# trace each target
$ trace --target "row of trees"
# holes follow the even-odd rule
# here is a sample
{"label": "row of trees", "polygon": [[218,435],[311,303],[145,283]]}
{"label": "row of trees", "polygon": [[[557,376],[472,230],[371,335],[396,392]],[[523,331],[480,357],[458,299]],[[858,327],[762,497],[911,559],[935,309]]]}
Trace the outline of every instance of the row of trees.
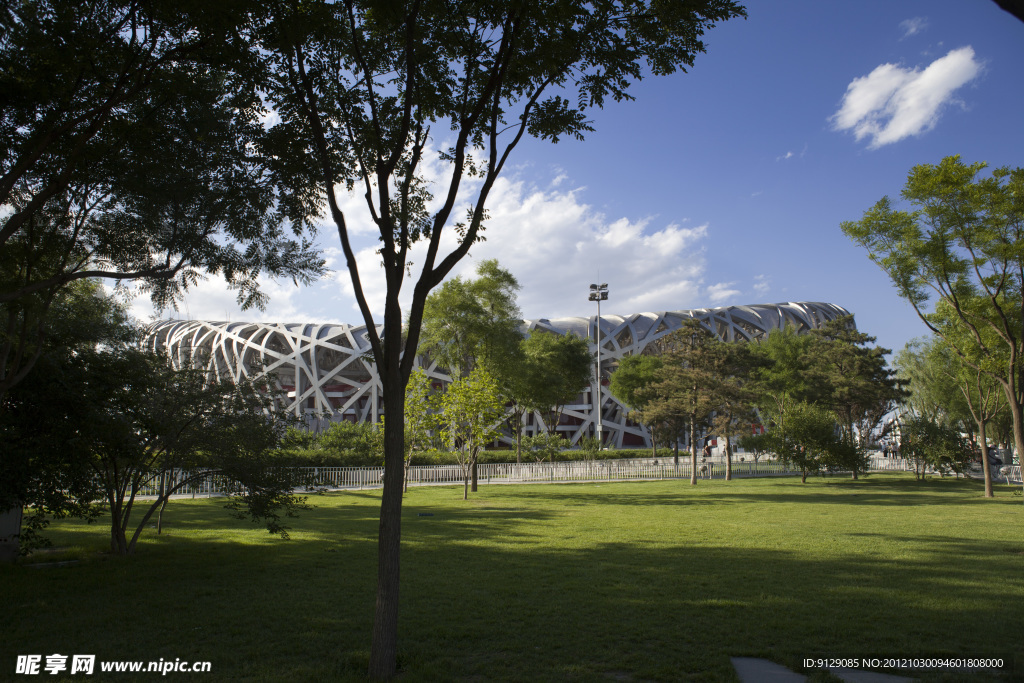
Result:
{"label": "row of trees", "polygon": [[[1015,452],[1024,454],[1024,168],[1001,167],[982,177],[986,163],[964,164],[958,156],[947,157],[937,164],[921,164],[912,168],[900,195],[908,207],[901,209],[885,196],[858,221],[844,222],[841,229],[889,276],[901,297],[908,301],[936,339],[906,353],[903,364],[912,378],[922,379],[924,369],[946,377],[948,397],[962,395],[978,428],[980,448],[987,449],[987,424],[1003,410],[1009,413]],[[916,401],[925,401],[930,392],[944,390],[920,381]],[[992,495],[988,457],[983,457],[987,497]],[[929,408],[918,404],[918,414],[927,415]]]}
{"label": "row of trees", "polygon": [[[805,480],[808,473],[827,466],[852,471],[855,479],[865,468],[866,451],[884,417],[904,394],[901,385],[885,362],[886,349],[870,346],[874,338],[856,330],[851,317],[841,317],[803,335],[790,328],[774,331],[753,343],[721,341],[697,320],[688,321],[681,329],[659,340],[641,355],[623,358],[611,379],[611,391],[633,410],[634,417],[651,429],[657,441],[675,444],[678,462],[678,444],[689,439],[692,474],[691,483],[696,485],[696,458],[701,434],[723,437],[727,456],[727,479],[731,479],[732,441],[739,435],[744,446],[755,451],[770,451],[801,469]],[[751,435],[751,425],[763,422],[768,428],[764,435]]]}
{"label": "row of trees", "polygon": [[923,454],[931,466],[941,468],[948,459],[944,452],[950,450],[963,451],[955,445],[962,434],[967,444],[968,458],[977,452],[980,456],[984,474],[986,496],[992,497],[992,473],[988,442],[992,441],[1006,448],[1013,442],[1013,421],[1004,391],[992,377],[964,363],[951,346],[942,338],[934,337],[912,340],[897,356],[896,365],[901,375],[908,381],[911,394],[903,407],[900,433],[918,431],[924,428],[907,426],[925,422],[937,435],[941,429],[958,437],[941,439],[933,437],[927,441],[941,447]]}

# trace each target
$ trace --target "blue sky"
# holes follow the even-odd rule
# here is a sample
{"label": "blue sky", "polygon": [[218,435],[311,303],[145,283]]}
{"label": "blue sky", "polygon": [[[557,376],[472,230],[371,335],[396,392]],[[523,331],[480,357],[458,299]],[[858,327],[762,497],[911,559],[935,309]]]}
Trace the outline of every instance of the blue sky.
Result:
{"label": "blue sky", "polygon": [[[880,345],[897,349],[926,330],[879,269],[839,231],[842,220],[855,220],[884,195],[897,197],[912,166],[959,153],[965,162],[986,161],[992,166],[1024,166],[1024,24],[988,0],[873,0],[853,3],[804,0],[748,3],[749,19],[727,22],[706,34],[707,51],[688,74],[646,79],[633,89],[637,101],[612,104],[592,116],[596,130],[584,142],[524,143],[492,196],[486,241],[454,273],[471,274],[478,259],[496,258],[521,280],[520,306],[526,318],[595,314],[586,296],[589,282],[607,282],[612,294],[602,313],[626,314],[647,311],[806,300],[836,303],[854,312],[859,328],[878,337]],[[326,225],[320,240],[335,276],[305,288],[267,280],[271,301],[266,311],[241,311],[222,283],[212,279],[200,284],[180,307],[179,317],[290,322],[327,321],[361,324],[334,231]],[[359,199],[343,202],[356,228],[363,272],[375,278],[380,269],[372,265],[374,241]],[[383,299],[383,283],[368,282],[368,298],[379,307]],[[139,298],[132,308],[142,320],[154,315],[147,301]]]}

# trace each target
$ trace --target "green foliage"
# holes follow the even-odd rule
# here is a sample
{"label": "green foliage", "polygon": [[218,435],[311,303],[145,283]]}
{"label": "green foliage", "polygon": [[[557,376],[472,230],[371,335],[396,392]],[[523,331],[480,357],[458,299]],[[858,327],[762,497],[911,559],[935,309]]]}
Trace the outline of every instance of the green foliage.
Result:
{"label": "green foliage", "polygon": [[376,466],[381,464],[382,456],[379,435],[383,430],[378,426],[368,423],[352,423],[343,421],[333,423],[324,431],[317,433],[304,428],[290,425],[281,440],[278,457],[283,458],[289,465],[299,467],[355,467]]}
{"label": "green foliage", "polygon": [[618,360],[618,365],[610,376],[609,389],[613,395],[625,405],[634,410],[640,410],[645,403],[643,391],[655,381],[656,373],[663,365],[663,360],[661,356],[651,355],[631,355]]}
{"label": "green foliage", "polygon": [[590,353],[588,342],[573,334],[561,335],[534,330],[521,344],[522,362],[517,371],[510,379],[511,393],[515,402],[521,405],[529,412],[536,412],[545,416],[549,430],[558,426],[563,406],[574,401],[587,386],[591,379],[593,358]]}
{"label": "green foliage", "polygon": [[523,438],[523,449],[529,454],[538,462],[553,462],[557,459],[559,454],[566,449],[569,445],[568,441],[557,433],[546,432],[536,435]]}
{"label": "green foliage", "polygon": [[[869,257],[891,278],[901,296],[909,301],[925,324],[952,347],[967,366],[991,377],[1002,387],[1012,415],[1016,448],[1024,453],[1024,417],[1022,413],[1024,360],[1024,168],[996,168],[989,177],[979,177],[986,163],[964,164],[958,156],[949,156],[936,165],[922,164],[911,169],[901,194],[912,210],[898,210],[886,196],[858,221],[842,223],[844,233],[867,250]],[[934,297],[938,302],[931,312],[928,303]]]}
{"label": "green foliage", "polygon": [[784,421],[773,427],[766,436],[764,443],[782,460],[802,470],[804,483],[808,474],[830,466],[842,467],[856,456],[856,448],[840,436],[837,415],[818,404],[802,402],[791,402],[787,408]]}
{"label": "green foliage", "polygon": [[[281,470],[272,470],[274,453],[285,429],[287,418],[270,410],[270,388],[250,381],[228,381],[196,368],[173,369],[170,360],[126,343],[99,346],[85,346],[64,357],[53,354],[7,395],[2,425],[10,447],[4,464],[6,502],[33,507],[42,514],[94,517],[102,513],[110,514],[111,551],[131,555],[147,523],[176,491],[191,482],[214,474],[236,481],[239,494],[233,505],[256,519],[262,519],[273,533],[284,533],[279,512],[290,515],[303,503],[289,494],[295,483]],[[138,497],[144,488],[159,487],[156,499],[143,502]]]}
{"label": "green foliage", "polygon": [[[0,348],[9,362],[3,366],[8,374],[0,380],[0,440],[3,444],[4,457],[0,458],[0,509],[26,508],[19,544],[23,552],[46,542],[41,533],[50,519],[68,516],[95,518],[99,511],[91,503],[100,493],[88,460],[72,447],[79,439],[78,426],[89,419],[89,407],[70,399],[84,380],[75,359],[101,346],[119,348],[133,344],[138,337],[137,330],[126,325],[123,308],[105,294],[96,282],[85,280],[72,283],[53,299],[49,309],[50,313],[26,310],[25,301],[6,306],[9,317],[0,316]],[[17,336],[25,321],[40,315],[41,334],[20,346],[31,358],[18,357],[18,342],[10,337]]]}
{"label": "green foliage", "polygon": [[203,275],[223,276],[245,307],[267,303],[258,278],[261,272],[306,283],[324,273],[324,260],[304,235],[307,215],[319,213],[315,200],[289,215],[292,231],[286,229],[285,202],[264,153],[259,58],[252,44],[259,12],[243,3],[226,3],[213,12],[202,3],[38,0],[4,5],[0,15],[0,139],[0,207],[0,317],[4,323],[0,351],[0,395],[22,379],[38,358],[35,352],[59,323],[61,302],[75,295],[66,289],[74,282],[107,277],[119,287],[137,280],[159,309],[172,306]]}
{"label": "green foliage", "polygon": [[343,454],[350,454],[354,458],[379,464],[382,456],[379,450],[376,436],[380,429],[377,425],[369,423],[352,423],[344,421],[332,423],[317,439],[317,446],[321,449],[330,453]]}
{"label": "green foliage", "polygon": [[916,478],[923,481],[927,468],[933,468],[940,472],[962,472],[969,463],[973,455],[970,443],[954,427],[938,423],[926,417],[910,415],[903,418],[900,423],[900,437],[899,448],[900,456],[907,459],[914,464]]}
{"label": "green foliage", "polygon": [[820,328],[809,332],[812,339],[810,347],[812,355],[808,362],[817,370],[813,374],[820,378],[823,388],[821,400],[837,414],[846,440],[863,448],[873,441],[872,434],[881,422],[907,394],[895,370],[889,368],[884,357],[892,351],[886,348],[869,346],[877,338],[856,330],[852,316],[844,316],[827,322]]}
{"label": "green foliage", "polygon": [[446,281],[427,298],[424,310],[421,351],[427,353],[455,377],[464,377],[475,367],[485,367],[494,377],[507,378],[512,376],[521,357],[519,349],[521,314],[516,303],[516,293],[520,287],[513,275],[500,267],[497,260],[482,261],[477,268],[478,279],[468,281],[458,277]]}
{"label": "green foliage", "polygon": [[[658,342],[663,354],[661,367],[654,371],[654,382],[639,392],[639,399],[645,401],[638,415],[645,424],[652,425],[657,439],[665,443],[676,442],[689,434],[691,460],[695,463],[698,438],[710,425],[713,413],[722,404],[718,401],[727,378],[720,365],[716,347],[722,343],[696,320],[687,320],[682,328],[664,337]],[[696,483],[696,467],[694,473],[691,483]]]}
{"label": "green foliage", "polygon": [[601,451],[602,443],[597,437],[586,436],[579,439],[578,444],[579,452],[584,460],[592,460],[597,459]]}
{"label": "green foliage", "polygon": [[504,415],[504,402],[497,384],[484,368],[476,368],[463,378],[458,378],[448,386],[440,401],[441,410],[440,419],[447,434],[448,441],[463,471],[467,489],[470,471],[476,464],[479,451],[488,443],[497,438],[501,432],[501,421]]}
{"label": "green foliage", "polygon": [[903,404],[914,413],[936,423],[969,426],[969,412],[955,381],[957,361],[951,356],[949,348],[934,337],[913,339],[897,354],[895,363],[899,373],[908,383],[910,393]]}

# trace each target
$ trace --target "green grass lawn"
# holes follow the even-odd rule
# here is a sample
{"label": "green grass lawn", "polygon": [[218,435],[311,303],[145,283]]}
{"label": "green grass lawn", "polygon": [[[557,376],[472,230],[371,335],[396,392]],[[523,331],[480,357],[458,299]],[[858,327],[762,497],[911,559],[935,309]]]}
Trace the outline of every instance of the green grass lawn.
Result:
{"label": "green grass lawn", "polygon": [[[919,483],[895,473],[860,480],[779,478],[703,482],[692,488],[687,481],[486,487],[464,503],[461,487],[414,488],[407,494],[404,506],[400,646],[401,680],[657,680],[735,681],[730,656],[764,657],[799,670],[803,657],[959,656],[1016,658],[1016,669],[1000,675],[1007,681],[1024,673],[1024,503],[1006,487],[998,487],[996,500],[984,500],[977,482],[945,479]],[[227,516],[222,499],[173,501],[167,508],[164,533],[144,535],[134,558],[106,556],[108,537],[102,524],[56,523],[51,536],[62,552],[36,555],[27,562],[78,557],[82,562],[58,568],[0,567],[0,680],[14,677],[16,654],[96,654],[98,660],[211,660],[212,675],[169,674],[170,678],[269,681],[360,679],[366,667],[374,597],[379,491],[313,495],[314,508],[293,521],[290,541]],[[965,680],[963,672],[925,680]]]}

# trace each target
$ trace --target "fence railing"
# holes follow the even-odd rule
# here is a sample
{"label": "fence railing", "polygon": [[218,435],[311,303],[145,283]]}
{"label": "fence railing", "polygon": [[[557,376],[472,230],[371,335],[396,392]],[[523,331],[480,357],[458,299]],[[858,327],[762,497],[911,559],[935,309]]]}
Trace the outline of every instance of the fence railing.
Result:
{"label": "fence railing", "polygon": [[[637,459],[528,463],[486,463],[477,465],[477,475],[479,483],[520,483],[686,479],[691,477],[690,459],[681,457],[677,467],[672,458],[662,459],[649,458]],[[371,489],[383,486],[384,467],[307,467],[297,469],[306,489]],[[459,484],[465,480],[462,466],[456,465],[412,466],[407,470],[408,486]],[[177,489],[174,496],[208,496],[229,494],[238,488],[226,477],[211,475],[196,478]],[[763,458],[759,461],[733,461],[732,476],[739,477],[774,476],[800,473],[778,461]],[[697,463],[697,477],[705,479],[723,479],[726,475],[726,464],[709,460]],[[162,489],[169,490],[195,475],[184,471],[173,471],[166,475]],[[137,491],[138,496],[157,496],[161,487],[159,476]]]}
{"label": "fence railing", "polygon": [[[688,479],[692,476],[689,457],[680,457],[678,465],[670,457],[610,460],[528,463],[479,463],[477,470],[478,482],[482,484]],[[384,467],[298,467],[307,488],[348,489],[371,489],[383,486]],[[413,466],[408,469],[407,480],[409,486],[462,484],[464,475],[461,466],[455,465]],[[801,471],[775,459],[763,458],[757,461],[736,458],[732,464],[732,476],[736,478],[792,475]],[[230,480],[220,476],[208,476],[190,482],[177,491],[175,495],[196,496],[224,495],[233,491]],[[869,460],[869,472],[913,471],[913,463],[903,458],[872,456]],[[697,477],[704,479],[722,479],[727,475],[724,459],[715,458],[697,462]],[[171,472],[165,480],[165,489],[171,489],[190,475],[185,472]],[[1021,482],[1021,467],[1014,466],[1004,475],[1008,482]],[[155,479],[137,495],[158,495],[160,479]]]}
{"label": "fence railing", "polygon": [[999,474],[1005,479],[1007,484],[1024,485],[1024,481],[1022,481],[1022,470],[1020,465],[1014,466],[1004,466],[998,469]]}

